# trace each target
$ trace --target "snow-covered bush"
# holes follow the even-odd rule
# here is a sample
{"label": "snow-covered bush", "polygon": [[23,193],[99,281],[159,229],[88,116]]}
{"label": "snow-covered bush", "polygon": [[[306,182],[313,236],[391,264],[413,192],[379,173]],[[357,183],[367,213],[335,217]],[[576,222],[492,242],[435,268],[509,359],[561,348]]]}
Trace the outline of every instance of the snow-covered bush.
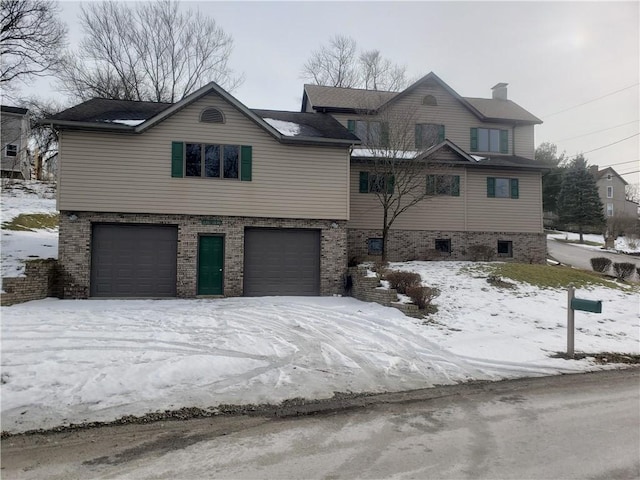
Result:
{"label": "snow-covered bush", "polygon": [[590,262],[593,270],[597,272],[604,273],[610,268],[612,262],[609,258],[603,257],[595,257],[590,259]]}
{"label": "snow-covered bush", "polygon": [[417,273],[398,271],[390,271],[386,273],[385,278],[390,283],[390,287],[396,290],[399,294],[406,294],[408,288],[414,286],[419,286],[421,282],[421,276]]}
{"label": "snow-covered bush", "polygon": [[636,268],[635,264],[627,262],[619,262],[613,263],[613,269],[617,278],[623,280],[629,278],[633,273]]}

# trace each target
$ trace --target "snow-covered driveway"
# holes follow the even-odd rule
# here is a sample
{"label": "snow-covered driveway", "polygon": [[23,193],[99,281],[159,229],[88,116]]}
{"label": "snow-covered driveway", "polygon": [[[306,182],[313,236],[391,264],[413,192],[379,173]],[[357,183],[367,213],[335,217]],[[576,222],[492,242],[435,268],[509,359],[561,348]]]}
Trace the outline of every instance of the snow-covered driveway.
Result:
{"label": "snow-covered driveway", "polygon": [[[119,417],[190,406],[206,408],[222,404],[275,403],[295,397],[328,398],[335,392],[368,392],[397,391],[477,379],[495,379],[593,369],[589,361],[571,362],[547,356],[550,349],[562,350],[563,340],[556,338],[542,349],[539,335],[529,342],[526,331],[544,332],[518,318],[517,325],[490,333],[485,320],[477,326],[470,322],[466,332],[445,328],[443,324],[427,325],[405,316],[397,310],[348,298],[263,297],[210,300],[96,300],[82,301],[47,299],[2,309],[2,429],[13,432],[87,421],[108,421]],[[457,334],[464,336],[464,344],[476,346],[474,358],[465,359],[454,352],[467,353],[468,348],[454,341]],[[488,341],[492,347],[479,362],[476,348]],[[526,352],[527,359],[511,354],[517,348]],[[450,316],[443,307],[444,321]]]}

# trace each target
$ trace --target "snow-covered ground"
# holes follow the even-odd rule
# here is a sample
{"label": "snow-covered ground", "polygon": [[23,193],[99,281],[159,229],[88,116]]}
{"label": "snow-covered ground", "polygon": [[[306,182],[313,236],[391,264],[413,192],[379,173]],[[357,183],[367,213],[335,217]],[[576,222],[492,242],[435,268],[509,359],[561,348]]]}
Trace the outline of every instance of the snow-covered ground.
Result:
{"label": "snow-covered ground", "polygon": [[[15,432],[86,421],[109,421],[122,416],[190,406],[205,408],[225,403],[275,403],[293,397],[326,398],[337,392],[368,392],[395,391],[480,379],[496,379],[602,369],[590,359],[569,361],[549,356],[566,349],[566,292],[520,285],[514,290],[503,290],[490,286],[483,277],[465,270],[466,262],[408,262],[393,267],[419,272],[427,285],[438,287],[442,293],[435,301],[440,310],[425,322],[404,316],[400,311],[348,298],[296,298],[290,297],[234,298],[214,300],[97,300],[79,301],[48,299],[2,308],[1,343],[2,430]],[[603,300],[603,314],[576,313],[576,351],[640,353],[638,294],[601,287],[577,292],[578,297]],[[3,276],[6,262],[19,274],[19,260],[35,256],[56,257],[57,231],[16,232],[2,230]],[[2,222],[9,221],[21,213],[55,213],[55,200],[51,186],[27,181],[22,187],[2,187]]]}
{"label": "snow-covered ground", "polygon": [[[190,406],[206,408],[221,404],[274,403],[293,397],[328,398],[335,392],[366,392],[397,391],[478,379],[490,380],[599,369],[592,359],[569,361],[549,356],[566,349],[566,292],[519,285],[515,291],[497,289],[475,274],[460,270],[467,262],[410,262],[393,266],[420,272],[429,285],[440,287],[439,311],[425,322],[407,317],[397,310],[348,298],[263,297],[210,300],[101,300],[75,301],[50,299],[2,308],[2,429],[16,431],[96,420],[108,421],[122,416]],[[578,297],[603,300],[603,314],[576,313],[576,351],[639,353],[637,295],[603,287],[577,292]]]}
{"label": "snow-covered ground", "polygon": [[[1,240],[1,258],[2,262],[1,277],[16,277],[24,275],[24,261],[35,258],[57,258],[58,252],[58,229],[38,229],[31,231],[24,231],[8,230],[3,228]],[[21,214],[56,214],[55,184],[35,181],[15,181],[3,179],[2,186],[1,219],[2,223],[9,222]]]}
{"label": "snow-covered ground", "polygon": [[[628,253],[632,254],[636,253],[640,253],[640,238],[635,237],[617,237],[614,246],[614,250],[623,253]],[[599,244],[597,245],[592,245],[575,243],[575,245],[585,248],[595,250],[600,250],[604,249],[605,240],[603,234],[584,234],[582,239],[586,242],[591,242]],[[549,238],[554,238],[562,240],[576,241],[579,240],[579,234],[571,232],[559,232],[546,235]]]}

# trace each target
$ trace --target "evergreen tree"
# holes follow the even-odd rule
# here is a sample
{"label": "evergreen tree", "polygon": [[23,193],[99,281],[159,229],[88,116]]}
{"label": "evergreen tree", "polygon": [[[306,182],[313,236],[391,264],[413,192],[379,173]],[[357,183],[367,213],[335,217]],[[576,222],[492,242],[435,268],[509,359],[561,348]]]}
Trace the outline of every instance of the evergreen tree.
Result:
{"label": "evergreen tree", "polygon": [[556,145],[548,142],[543,142],[535,151],[535,160],[540,162],[550,169],[543,175],[542,181],[543,201],[543,211],[548,212],[557,213],[557,201],[561,186],[562,178],[566,168],[565,164],[566,160],[564,152],[558,156]]}
{"label": "evergreen tree", "polygon": [[584,243],[583,236],[584,227],[589,226],[599,228],[603,227],[605,223],[603,211],[603,205],[599,197],[596,180],[587,167],[587,163],[583,156],[579,155],[570,164],[563,176],[558,201],[559,216],[562,223],[575,225],[580,235],[580,243]]}

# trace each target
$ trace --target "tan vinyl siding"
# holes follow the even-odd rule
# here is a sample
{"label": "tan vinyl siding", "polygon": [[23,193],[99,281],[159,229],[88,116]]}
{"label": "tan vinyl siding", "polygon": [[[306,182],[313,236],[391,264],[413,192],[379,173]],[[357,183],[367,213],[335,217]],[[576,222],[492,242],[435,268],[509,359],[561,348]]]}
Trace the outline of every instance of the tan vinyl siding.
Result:
{"label": "tan vinyl siding", "polygon": [[[426,191],[426,175],[438,173],[453,175],[460,175],[460,196],[442,196],[428,197],[409,209],[398,217],[392,225],[393,230],[464,230],[465,220],[464,206],[465,202],[465,171],[461,169],[449,170],[440,172],[430,171],[424,173],[424,185]],[[367,171],[366,165],[351,164],[351,219],[347,224],[347,228],[367,229],[382,229],[383,210],[376,194],[359,192],[359,171]]]}
{"label": "tan vinyl siding", "polygon": [[[140,135],[66,131],[62,135],[60,195],[59,208],[63,210],[245,216],[291,218],[348,219],[348,180],[349,165],[347,148],[283,145],[233,107],[215,94],[210,94]],[[252,181],[171,177],[171,141],[252,146]],[[225,116],[225,124],[208,124],[198,122],[200,113],[207,107],[218,107]]]}
{"label": "tan vinyl siding", "polygon": [[[532,125],[516,127],[516,151],[513,150],[513,141],[514,131],[513,124],[507,123],[484,123],[456,99],[440,86],[429,87],[424,85],[419,87],[414,91],[391,104],[392,106],[387,118],[392,118],[400,112],[407,112],[415,117],[410,123],[428,123],[445,125],[445,137],[466,151],[470,153],[470,128],[488,128],[509,130],[508,155],[520,155],[527,158],[534,158],[534,129]],[[375,120],[377,117],[360,117],[354,114],[332,114],[338,121],[346,127],[348,119],[366,119]],[[436,98],[438,105],[434,106],[422,105],[422,100],[427,95],[432,95]],[[487,152],[471,152],[479,154]],[[497,152],[491,154],[498,156]],[[413,130],[409,133],[413,136]]]}
{"label": "tan vinyl siding", "polygon": [[[492,170],[456,169],[443,171],[443,174],[460,175],[460,197],[444,196],[428,197],[399,216],[392,226],[392,230],[417,230],[486,231],[542,233],[542,206],[541,179],[539,173]],[[352,164],[351,179],[351,218],[347,224],[347,228],[368,229],[382,229],[383,210],[376,195],[372,193],[359,193],[359,171],[368,171],[364,165]],[[486,177],[519,178],[519,199],[487,198],[486,185]]]}
{"label": "tan vinyl siding", "polygon": [[[542,221],[542,206],[541,177],[539,173],[533,172],[523,172],[492,170],[469,169],[467,176],[467,231],[490,231],[539,233],[543,232]],[[487,198],[487,177],[506,178],[517,178],[519,182],[519,198]]]}

